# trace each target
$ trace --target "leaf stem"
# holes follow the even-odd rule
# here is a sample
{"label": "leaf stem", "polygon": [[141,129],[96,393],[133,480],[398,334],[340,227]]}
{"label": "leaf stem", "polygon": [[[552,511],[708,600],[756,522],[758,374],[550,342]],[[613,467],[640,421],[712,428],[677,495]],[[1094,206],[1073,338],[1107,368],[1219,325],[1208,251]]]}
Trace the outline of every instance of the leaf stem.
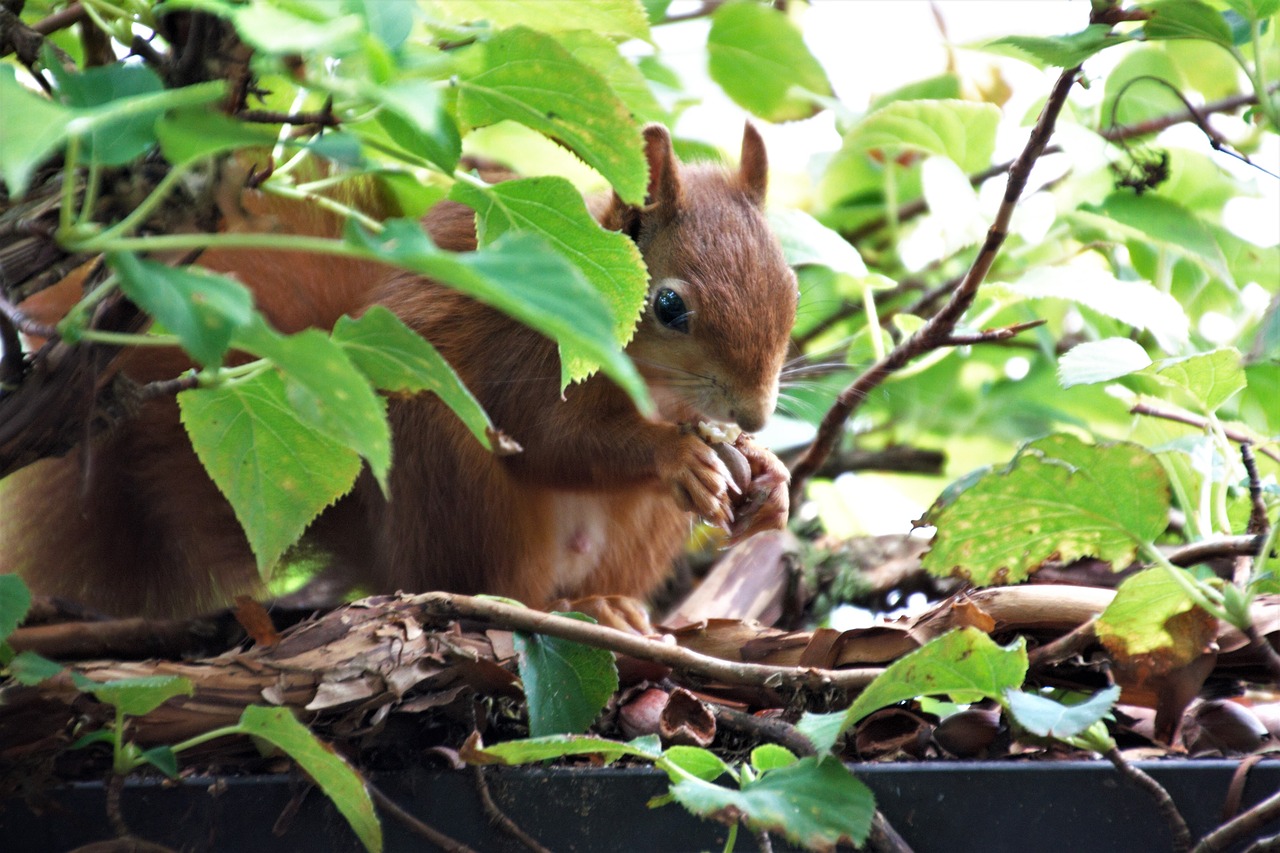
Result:
{"label": "leaf stem", "polygon": [[85,329],[79,335],[80,339],[87,342],[124,347],[177,347],[181,345],[179,339],[172,335],[156,335],[116,332],[98,329]]}
{"label": "leaf stem", "polygon": [[192,737],[173,745],[171,749],[175,754],[218,738],[241,734],[248,734],[239,722],[233,725],[217,728]]}

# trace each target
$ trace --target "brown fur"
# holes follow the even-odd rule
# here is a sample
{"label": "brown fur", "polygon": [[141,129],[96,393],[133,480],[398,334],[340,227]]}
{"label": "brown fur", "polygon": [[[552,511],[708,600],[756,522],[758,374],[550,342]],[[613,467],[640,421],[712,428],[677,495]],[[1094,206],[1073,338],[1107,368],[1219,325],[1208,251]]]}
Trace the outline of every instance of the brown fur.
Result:
{"label": "brown fur", "polygon": [[[502,314],[430,281],[331,259],[263,252],[207,253],[200,262],[249,283],[266,315],[284,331],[331,324],[373,302],[385,304],[438,347],[498,424],[526,450],[500,459],[484,449],[433,394],[390,400],[394,452],[389,503],[366,472],[351,495],[317,521],[309,535],[334,555],[337,569],[371,591],[441,589],[502,594],[541,606],[556,598],[601,594],[645,595],[660,581],[683,542],[695,509],[711,515],[727,501],[712,452],[677,424],[712,418],[756,429],[773,409],[777,380],[795,310],[795,282],[760,211],[766,171],[763,147],[753,128],[746,131],[741,172],[677,165],[664,129],[646,130],[646,152],[651,166],[650,203],[642,214],[617,201],[595,207],[602,223],[635,235],[656,284],[671,279],[693,313],[688,335],[664,328],[647,312],[629,349],[660,407],[655,419],[644,419],[621,390],[600,374],[559,394],[559,359],[553,343]],[[141,418],[83,451],[37,463],[0,485],[0,568],[22,571],[37,592],[70,596],[109,612],[163,614],[201,610],[258,587],[254,562],[230,509],[201,470],[170,403],[149,403]],[[447,202],[432,211],[425,224],[439,246],[461,252],[475,247],[471,210]],[[147,350],[121,367],[139,380],[174,374],[175,365]],[[325,231],[325,222],[295,222],[292,230]]]}

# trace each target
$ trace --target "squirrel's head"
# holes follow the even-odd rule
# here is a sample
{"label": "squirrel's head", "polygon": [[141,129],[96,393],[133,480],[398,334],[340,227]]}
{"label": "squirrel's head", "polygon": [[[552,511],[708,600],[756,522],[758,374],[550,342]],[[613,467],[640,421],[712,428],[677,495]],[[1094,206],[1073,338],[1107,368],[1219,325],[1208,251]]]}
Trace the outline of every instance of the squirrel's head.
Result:
{"label": "squirrel's head", "polygon": [[677,422],[717,421],[736,424],[748,432],[761,428],[776,405],[779,375],[785,359],[798,299],[796,278],[766,220],[763,209],[767,180],[767,157],[759,133],[748,123],[744,132],[740,167],[736,172],[713,166],[683,166],[676,160],[667,130],[658,124],[645,127],[644,136],[650,172],[646,207],[624,209],[615,201],[613,226],[630,234],[642,251],[650,276],[649,293],[637,332],[627,349],[648,384],[662,418]]}

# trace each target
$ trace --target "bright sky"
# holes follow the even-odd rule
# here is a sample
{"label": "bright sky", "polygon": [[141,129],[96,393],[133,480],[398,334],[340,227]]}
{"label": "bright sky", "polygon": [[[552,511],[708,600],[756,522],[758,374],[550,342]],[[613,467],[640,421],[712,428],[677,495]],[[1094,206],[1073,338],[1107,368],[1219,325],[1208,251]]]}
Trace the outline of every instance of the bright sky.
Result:
{"label": "bright sky", "polygon": [[[962,71],[985,77],[987,68],[997,66],[1015,94],[1005,114],[1018,116],[1049,91],[1057,71],[1042,72],[1025,63],[962,47],[1007,35],[1060,35],[1078,31],[1088,24],[1089,0],[899,0],[817,0],[802,18],[806,41],[827,71],[838,97],[853,110],[863,110],[872,96],[947,70],[946,40],[961,48],[955,53]],[[689,90],[701,94],[705,103],[684,113],[677,127],[678,132],[736,151],[744,111],[731,103],[707,77],[703,57],[708,21],[700,20],[656,29],[666,59],[680,71]],[[1263,246],[1280,243],[1280,182],[1204,146],[1199,149],[1255,184],[1262,198],[1235,200],[1227,211],[1227,226]],[[775,174],[805,175],[814,156],[837,150],[840,140],[828,111],[808,121],[763,127]],[[1266,148],[1253,159],[1271,171],[1280,175],[1280,140],[1271,135]],[[1170,132],[1179,145],[1199,148],[1204,139],[1193,127]],[[1102,76],[1115,58],[1105,53],[1085,66],[1088,73]],[[1229,137],[1240,125],[1222,116],[1214,121]],[[686,11],[697,4],[676,0],[671,12]],[[1018,151],[997,151],[997,159],[1014,157]],[[945,25],[946,37],[940,32],[935,10]],[[782,197],[783,205],[802,200]],[[786,182],[803,188],[805,180]]]}

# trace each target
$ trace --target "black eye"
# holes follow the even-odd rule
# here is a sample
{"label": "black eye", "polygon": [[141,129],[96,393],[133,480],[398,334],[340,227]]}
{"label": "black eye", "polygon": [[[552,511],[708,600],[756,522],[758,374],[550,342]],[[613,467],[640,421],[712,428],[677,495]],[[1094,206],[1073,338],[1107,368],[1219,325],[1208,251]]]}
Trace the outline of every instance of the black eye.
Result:
{"label": "black eye", "polygon": [[690,315],[682,298],[673,290],[669,288],[660,288],[654,298],[654,315],[659,322],[666,327],[682,333],[689,333],[688,323]]}

